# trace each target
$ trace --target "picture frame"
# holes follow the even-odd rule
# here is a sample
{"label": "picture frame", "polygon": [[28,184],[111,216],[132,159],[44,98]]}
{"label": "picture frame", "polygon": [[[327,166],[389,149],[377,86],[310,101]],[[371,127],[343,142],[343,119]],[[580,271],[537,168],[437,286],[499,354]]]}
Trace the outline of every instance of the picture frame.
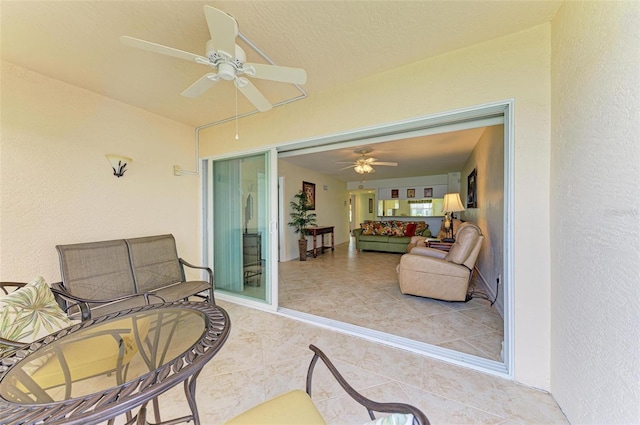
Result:
{"label": "picture frame", "polygon": [[415,198],[415,189],[413,188],[411,189],[407,189],[407,198]]}
{"label": "picture frame", "polygon": [[373,200],[374,199],[370,198],[368,200],[369,209],[369,213],[373,213],[373,209],[374,205]]}
{"label": "picture frame", "polygon": [[477,208],[477,170],[475,167],[472,172],[468,175],[467,182],[467,199],[466,208]]}
{"label": "picture frame", "polygon": [[313,183],[302,181],[302,190],[307,196],[308,210],[316,210],[316,185]]}
{"label": "picture frame", "polygon": [[391,198],[399,198],[399,189],[391,189]]}
{"label": "picture frame", "polygon": [[433,188],[424,188],[424,197],[427,198],[432,198],[433,196]]}

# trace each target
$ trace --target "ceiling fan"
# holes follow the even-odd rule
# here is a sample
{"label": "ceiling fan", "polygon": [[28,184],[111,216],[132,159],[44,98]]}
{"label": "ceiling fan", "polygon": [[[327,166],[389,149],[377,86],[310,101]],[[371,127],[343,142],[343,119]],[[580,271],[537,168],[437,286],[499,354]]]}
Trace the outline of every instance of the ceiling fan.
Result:
{"label": "ceiling fan", "polygon": [[367,174],[376,172],[373,166],[396,166],[399,164],[396,162],[380,162],[375,158],[369,157],[368,159],[365,155],[373,151],[365,148],[356,150],[354,152],[362,156],[354,162],[337,162],[343,164],[348,163],[353,164],[346,167],[342,168],[342,170],[350,168],[354,168],[354,171],[359,174]]}
{"label": "ceiling fan", "polygon": [[205,5],[204,12],[211,38],[205,45],[205,57],[151,42],[127,36],[120,36],[121,42],[129,46],[182,59],[209,66],[217,72],[207,73],[182,92],[183,96],[193,98],[200,96],[220,80],[234,81],[235,85],[246,98],[261,112],[267,111],[273,108],[271,104],[246,76],[255,78],[294,84],[304,84],[306,80],[306,73],[304,69],[254,63],[245,63],[246,55],[242,48],[234,43],[238,33],[238,25],[236,20],[226,13],[213,7]]}

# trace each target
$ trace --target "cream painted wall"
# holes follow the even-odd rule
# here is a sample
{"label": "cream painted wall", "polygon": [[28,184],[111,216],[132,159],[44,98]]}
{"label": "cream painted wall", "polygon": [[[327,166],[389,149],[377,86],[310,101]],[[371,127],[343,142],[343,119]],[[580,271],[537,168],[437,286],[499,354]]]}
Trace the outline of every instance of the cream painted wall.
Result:
{"label": "cream painted wall", "polygon": [[[375,193],[360,192],[356,194],[356,206],[355,210],[356,212],[356,216],[353,224],[355,229],[356,228],[360,227],[360,223],[362,223],[366,220],[375,220],[377,211],[377,199]],[[369,199],[373,200],[373,212],[369,213]]]}
{"label": "cream painted wall", "polygon": [[[475,167],[477,171],[476,186],[478,202],[478,208],[467,208],[460,216],[465,220],[477,224],[482,230],[485,239],[477,263],[478,269],[495,297],[496,279],[499,275],[504,276],[504,215],[504,125],[488,127],[483,133],[469,159],[461,171],[460,193],[465,207],[468,190],[467,177]],[[504,316],[503,292],[504,286],[500,285],[495,307]]]}
{"label": "cream painted wall", "polygon": [[[640,2],[565,2],[552,23],[552,89],[551,208],[552,218],[551,317],[552,321],[551,348],[551,391],[571,422],[577,424],[640,424],[640,308],[640,193],[637,187],[640,180]],[[607,223],[605,231],[601,231],[601,223]]]}
{"label": "cream painted wall", "polygon": [[550,302],[549,211],[550,89],[550,23],[528,30],[422,61],[321,93],[263,114],[256,114],[239,120],[240,140],[234,141],[234,122],[209,128],[201,132],[201,152],[204,156],[251,149],[257,146],[270,146],[452,110],[511,98],[515,98],[515,224],[515,379],[528,385],[548,389],[550,384],[550,335],[549,324]]}
{"label": "cream painted wall", "polygon": [[[288,226],[291,211],[289,204],[293,199],[294,195],[302,189],[302,182],[307,181],[316,185],[316,206],[317,226],[334,226],[335,245],[349,241],[349,214],[348,204],[350,196],[346,188],[346,183],[329,178],[325,175],[296,166],[284,160],[278,160],[278,172],[280,176],[284,176],[284,217],[287,222],[280,224],[286,227],[284,234],[285,258],[281,261],[287,261],[299,258],[298,243],[299,235],[295,234],[293,228]],[[312,237],[307,237],[308,249],[313,249]],[[325,246],[330,245],[330,236],[325,235]],[[326,184],[327,189],[323,190]]]}
{"label": "cream painted wall", "polygon": [[[193,163],[193,128],[166,119],[2,61],[1,75],[0,192],[0,280],[26,281],[40,274],[49,282],[60,281],[59,263],[55,245],[167,233],[174,234],[180,255],[192,263],[200,263],[198,236],[198,179],[192,176],[173,177],[172,164]],[[108,152],[132,157],[133,161],[122,178],[115,177],[105,156]]]}

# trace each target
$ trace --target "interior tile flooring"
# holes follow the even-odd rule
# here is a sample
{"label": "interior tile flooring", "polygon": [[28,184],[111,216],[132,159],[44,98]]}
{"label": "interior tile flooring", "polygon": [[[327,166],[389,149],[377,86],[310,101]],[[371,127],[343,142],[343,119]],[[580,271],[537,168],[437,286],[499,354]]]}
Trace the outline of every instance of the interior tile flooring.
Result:
{"label": "interior tile flooring", "polygon": [[[564,424],[568,423],[551,395],[500,377],[479,372],[293,319],[274,313],[261,311],[219,300],[219,305],[226,309],[231,319],[230,337],[220,351],[203,369],[197,381],[197,403],[202,425],[219,424],[241,412],[280,393],[293,389],[304,389],[307,368],[312,355],[307,345],[313,344],[325,351],[348,381],[365,396],[380,401],[393,401],[410,403],[423,410],[433,424]],[[369,420],[367,412],[349,398],[331,378],[328,371],[319,364],[314,375],[312,398],[329,425],[362,424]],[[183,415],[188,411],[181,384],[160,397],[160,409],[164,420]],[[119,418],[117,423],[125,422]]]}
{"label": "interior tile flooring", "polygon": [[[501,362],[502,342],[504,338],[502,316],[484,299],[475,298],[466,303],[448,302],[403,294],[400,292],[396,270],[402,254],[366,251],[356,252],[352,237],[351,242],[337,245],[334,252],[329,251],[303,262],[296,260],[279,263],[279,305],[282,307],[392,334],[422,342]],[[473,285],[480,287],[475,274]]]}

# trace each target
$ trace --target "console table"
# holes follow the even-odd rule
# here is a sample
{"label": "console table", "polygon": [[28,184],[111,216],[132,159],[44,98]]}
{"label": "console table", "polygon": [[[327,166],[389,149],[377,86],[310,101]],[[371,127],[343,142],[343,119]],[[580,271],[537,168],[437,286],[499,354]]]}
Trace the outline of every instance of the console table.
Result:
{"label": "console table", "polygon": [[[102,423],[123,414],[127,415],[128,423],[146,424],[147,403],[153,402],[156,423],[169,424],[192,421],[196,425],[200,424],[195,398],[196,380],[202,368],[221,348],[229,335],[230,325],[228,314],[220,307],[202,302],[177,301],[170,303],[146,305],[91,319],[64,329],[14,351],[0,360],[0,423],[9,425],[54,424],[69,424],[86,425]],[[178,384],[183,384],[191,415],[160,422],[157,397]],[[80,359],[76,354],[79,348],[94,345],[96,350],[83,350]],[[131,411],[140,406],[136,419],[131,417]]]}
{"label": "console table", "polygon": [[[317,236],[319,235],[321,239],[321,244],[320,248],[322,253],[324,253],[325,248],[334,251],[334,226],[319,226],[315,227],[308,227],[305,231],[307,235],[313,235],[313,248],[312,252],[314,258],[316,258],[318,249],[317,244]],[[331,246],[325,246],[324,244],[324,234],[331,234]]]}

